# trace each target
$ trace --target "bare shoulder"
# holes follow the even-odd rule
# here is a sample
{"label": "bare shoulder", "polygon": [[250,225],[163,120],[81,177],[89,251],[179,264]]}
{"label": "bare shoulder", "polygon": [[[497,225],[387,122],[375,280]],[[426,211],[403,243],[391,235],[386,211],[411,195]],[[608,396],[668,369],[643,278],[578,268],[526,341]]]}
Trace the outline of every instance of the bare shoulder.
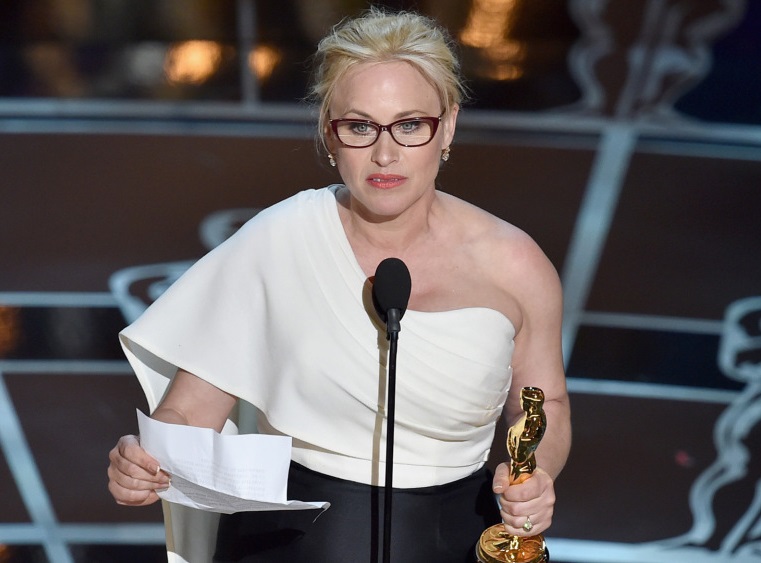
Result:
{"label": "bare shoulder", "polygon": [[484,288],[484,297],[493,302],[486,305],[506,312],[517,328],[522,325],[528,312],[539,307],[561,308],[561,291],[559,277],[555,268],[542,249],[530,235],[518,227],[474,205],[453,196],[442,194],[445,205],[449,207],[449,215],[456,241],[452,246],[457,249],[454,253],[469,266],[472,285]]}
{"label": "bare shoulder", "polygon": [[518,227],[470,203],[451,195],[442,194],[447,204],[451,207],[449,215],[452,219],[452,223],[463,246],[468,252],[474,253],[485,266],[498,277],[516,282],[520,280],[537,276],[557,278],[556,270],[536,241],[527,233]]}

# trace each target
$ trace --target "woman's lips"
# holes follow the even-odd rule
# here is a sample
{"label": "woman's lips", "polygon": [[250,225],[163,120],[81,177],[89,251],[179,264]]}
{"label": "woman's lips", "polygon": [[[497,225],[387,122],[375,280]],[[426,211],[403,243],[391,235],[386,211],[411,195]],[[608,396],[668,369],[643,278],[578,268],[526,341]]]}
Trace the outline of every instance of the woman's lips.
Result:
{"label": "woman's lips", "polygon": [[367,177],[367,182],[375,188],[384,189],[388,189],[396,187],[402,184],[406,179],[406,177],[398,175],[380,174],[375,174]]}

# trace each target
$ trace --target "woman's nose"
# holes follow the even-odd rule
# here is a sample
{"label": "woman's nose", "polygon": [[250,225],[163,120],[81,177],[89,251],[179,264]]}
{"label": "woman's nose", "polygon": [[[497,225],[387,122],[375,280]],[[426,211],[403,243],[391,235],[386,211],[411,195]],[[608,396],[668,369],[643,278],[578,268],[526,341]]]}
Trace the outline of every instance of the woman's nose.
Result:
{"label": "woman's nose", "polygon": [[395,161],[398,157],[398,152],[401,148],[392,137],[390,131],[386,130],[380,132],[378,139],[372,148],[373,148],[372,160],[381,166],[386,166]]}

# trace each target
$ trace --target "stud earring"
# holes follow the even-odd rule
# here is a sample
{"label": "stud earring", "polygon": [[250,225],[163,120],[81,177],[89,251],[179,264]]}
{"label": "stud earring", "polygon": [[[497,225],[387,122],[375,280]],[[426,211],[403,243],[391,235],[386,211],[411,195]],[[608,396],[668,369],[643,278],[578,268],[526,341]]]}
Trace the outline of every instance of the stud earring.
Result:
{"label": "stud earring", "polygon": [[451,150],[450,147],[447,147],[442,150],[441,160],[445,162],[449,160]]}
{"label": "stud earring", "polygon": [[335,167],[336,165],[336,160],[333,154],[329,153],[328,156],[328,158],[330,166]]}

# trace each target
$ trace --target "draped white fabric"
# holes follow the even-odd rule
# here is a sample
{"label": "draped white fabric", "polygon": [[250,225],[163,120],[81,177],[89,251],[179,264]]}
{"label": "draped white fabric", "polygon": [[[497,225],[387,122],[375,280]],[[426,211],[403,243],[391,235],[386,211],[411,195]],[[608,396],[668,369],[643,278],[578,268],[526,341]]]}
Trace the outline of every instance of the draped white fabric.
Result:
{"label": "draped white fabric", "polygon": [[[363,483],[383,484],[385,388],[388,342],[371,305],[367,280],[353,253],[340,221],[335,196],[336,186],[302,192],[259,213],[228,240],[197,262],[120,336],[124,351],[145,391],[150,408],[155,409],[178,366],[257,407],[262,415],[259,431],[288,434],[294,438],[293,459],[314,470]],[[419,487],[445,483],[470,474],[486,462],[495,427],[510,386],[514,328],[503,314],[483,307],[431,313],[408,310],[402,320],[397,363],[394,487]],[[231,423],[225,431],[237,431]]]}

